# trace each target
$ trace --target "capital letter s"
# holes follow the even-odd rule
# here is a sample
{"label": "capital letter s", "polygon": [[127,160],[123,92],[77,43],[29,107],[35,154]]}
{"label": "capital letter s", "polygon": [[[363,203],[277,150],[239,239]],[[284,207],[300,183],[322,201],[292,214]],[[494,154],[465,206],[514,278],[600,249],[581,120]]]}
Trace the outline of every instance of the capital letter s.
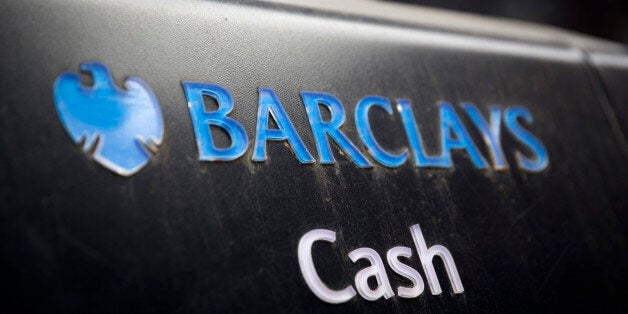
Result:
{"label": "capital letter s", "polygon": [[520,152],[516,152],[515,155],[519,167],[530,172],[539,172],[547,168],[549,162],[549,158],[547,150],[541,141],[520,125],[517,120],[519,118],[523,119],[526,123],[530,124],[533,122],[533,118],[528,108],[520,106],[514,106],[506,109],[504,113],[504,122],[508,130],[515,138],[518,141],[529,149],[532,153],[533,157],[527,157]]}

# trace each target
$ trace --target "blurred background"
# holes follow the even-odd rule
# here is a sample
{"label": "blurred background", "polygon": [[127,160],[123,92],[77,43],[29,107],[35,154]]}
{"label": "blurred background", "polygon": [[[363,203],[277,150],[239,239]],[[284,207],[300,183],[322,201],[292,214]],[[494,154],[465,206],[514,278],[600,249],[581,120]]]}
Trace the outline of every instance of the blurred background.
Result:
{"label": "blurred background", "polygon": [[610,0],[582,1],[556,0],[552,1],[538,0],[515,1],[511,0],[485,0],[479,1],[457,0],[396,0],[392,2],[400,2],[465,12],[501,17],[511,18],[538,23],[547,24],[623,43],[628,45],[628,0]]}

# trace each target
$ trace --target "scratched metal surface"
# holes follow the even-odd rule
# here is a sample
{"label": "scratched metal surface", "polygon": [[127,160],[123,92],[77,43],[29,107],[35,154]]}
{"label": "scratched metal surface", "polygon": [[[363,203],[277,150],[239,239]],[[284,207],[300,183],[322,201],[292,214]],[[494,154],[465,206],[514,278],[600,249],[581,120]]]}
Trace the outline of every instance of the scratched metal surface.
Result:
{"label": "scratched metal surface", "polygon": [[[620,312],[626,310],[628,259],[626,245],[628,190],[625,138],[616,126],[625,116],[625,67],[620,64],[597,73],[578,49],[422,30],[270,6],[201,2],[143,2],[62,1],[4,1],[0,6],[0,202],[1,303],[23,312],[82,312],[351,311],[508,312],[557,311],[567,308]],[[475,169],[466,155],[455,151],[453,170],[415,169],[409,162],[394,171],[377,165],[371,170],[359,169],[336,150],[337,165],[301,165],[283,144],[270,144],[267,163],[251,163],[251,151],[238,161],[225,163],[199,163],[195,140],[180,81],[195,80],[221,84],[230,90],[236,102],[233,117],[243,124],[251,139],[255,126],[258,86],[274,88],[310,152],[315,152],[306,114],[298,93],[302,90],[328,91],[341,99],[350,118],[357,100],[368,94],[410,98],[429,148],[438,144],[436,101],[473,102],[484,110],[489,104],[529,106],[535,120],[530,129],[546,145],[551,166],[539,174],[526,174],[513,167],[503,172]],[[54,110],[52,87],[55,76],[87,60],[98,60],[107,63],[119,84],[127,75],[139,76],[152,87],[161,104],[165,122],[165,142],[147,168],[129,178],[118,177],[89,160],[69,139]],[[315,246],[314,257],[322,277],[335,289],[347,285],[363,264],[352,264],[346,253],[365,245],[383,254],[394,245],[413,246],[408,227],[419,222],[429,245],[443,243],[453,254],[466,292],[454,296],[441,266],[436,267],[445,293],[433,297],[427,290],[419,298],[366,301],[358,297],[344,305],[327,305],[311,294],[300,273],[296,254],[299,237],[314,227],[338,231],[337,244]],[[373,124],[386,149],[407,145],[398,116],[377,115]],[[520,148],[506,133],[502,138],[509,164],[514,165],[513,151]],[[348,119],[343,130],[353,142],[359,142],[353,121]],[[393,287],[405,283],[388,269]],[[464,120],[476,143],[482,142],[471,124]],[[424,276],[415,254],[409,263]]]}

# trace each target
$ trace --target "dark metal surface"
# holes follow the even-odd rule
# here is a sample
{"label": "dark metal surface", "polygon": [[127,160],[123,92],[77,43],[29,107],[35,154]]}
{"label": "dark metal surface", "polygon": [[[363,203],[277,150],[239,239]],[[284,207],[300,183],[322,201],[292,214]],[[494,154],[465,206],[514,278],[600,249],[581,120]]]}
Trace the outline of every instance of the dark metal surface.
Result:
{"label": "dark metal surface", "polygon": [[[619,312],[626,310],[628,259],[626,244],[628,188],[625,142],[609,120],[609,114],[621,125],[625,118],[625,66],[602,68],[603,87],[579,50],[477,38],[466,44],[464,37],[265,8],[211,2],[167,3],[153,2],[5,1],[0,6],[0,240],[2,304],[23,312],[87,312],[348,311],[387,310],[445,312],[470,311],[516,312],[559,311],[565,308]],[[335,149],[336,165],[301,165],[283,144],[270,143],[268,162],[251,163],[251,150],[233,163],[200,163],[181,80],[220,83],[232,92],[236,104],[232,116],[254,135],[258,86],[274,88],[310,152],[315,149],[299,90],[330,92],[341,99],[350,118],[359,98],[372,94],[410,99],[429,147],[437,147],[437,101],[472,102],[484,111],[489,104],[528,106],[536,120],[529,128],[546,145],[551,166],[539,174],[522,173],[515,166],[504,172],[475,169],[466,155],[455,151],[453,170],[417,169],[408,162],[400,168],[359,169]],[[147,167],[129,179],[117,176],[90,160],[69,138],[56,114],[51,90],[56,76],[89,59],[107,63],[119,85],[126,76],[139,76],[151,86],[161,104],[165,122],[165,142]],[[299,270],[296,251],[300,236],[314,228],[335,230],[339,237],[334,246],[316,245],[314,255],[320,273],[335,289],[350,284],[363,263],[352,264],[346,253],[363,245],[373,248],[382,255],[395,244],[413,247],[408,226],[420,223],[428,245],[443,244],[452,252],[466,291],[453,295],[441,264],[436,267],[445,293],[435,297],[427,290],[416,299],[365,300],[357,297],[345,305],[325,305],[308,289]],[[377,115],[375,132],[389,148],[407,145],[398,116]],[[504,150],[511,166],[518,145],[504,133]],[[342,130],[357,144],[354,121],[348,119]],[[406,282],[388,270],[393,287]],[[482,143],[476,130],[464,120],[476,143]],[[409,263],[424,276],[415,254]]]}

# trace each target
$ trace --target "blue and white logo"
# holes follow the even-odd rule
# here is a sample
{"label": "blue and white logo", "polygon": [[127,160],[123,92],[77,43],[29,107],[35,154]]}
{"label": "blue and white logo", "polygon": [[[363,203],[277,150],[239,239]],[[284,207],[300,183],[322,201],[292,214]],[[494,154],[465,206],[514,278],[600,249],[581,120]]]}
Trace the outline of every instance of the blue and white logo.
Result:
{"label": "blue and white logo", "polygon": [[84,86],[79,75],[72,72],[61,73],[56,79],[54,86],[54,98],[58,114],[64,126],[75,143],[80,144],[86,153],[93,152],[93,158],[106,168],[122,176],[129,176],[137,172],[148,163],[151,157],[157,150],[163,139],[163,118],[158,101],[151,89],[143,80],[135,77],[128,77],[124,83],[126,90],[117,87],[107,67],[100,62],[87,62],[80,65],[80,70],[88,73],[93,77],[94,86]]}

